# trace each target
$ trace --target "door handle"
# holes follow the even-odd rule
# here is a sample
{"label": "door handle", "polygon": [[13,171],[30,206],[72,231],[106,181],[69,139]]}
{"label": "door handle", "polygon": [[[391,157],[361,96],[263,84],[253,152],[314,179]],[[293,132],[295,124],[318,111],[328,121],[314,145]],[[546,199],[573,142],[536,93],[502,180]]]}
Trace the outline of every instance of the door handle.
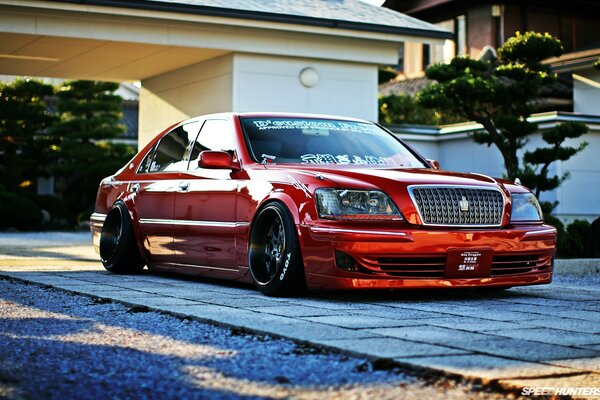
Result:
{"label": "door handle", "polygon": [[178,183],[179,191],[180,191],[184,192],[189,190],[189,182],[185,181],[183,181]]}
{"label": "door handle", "polygon": [[140,185],[139,183],[135,183],[130,186],[130,188],[131,192],[135,193],[136,192],[140,189]]}

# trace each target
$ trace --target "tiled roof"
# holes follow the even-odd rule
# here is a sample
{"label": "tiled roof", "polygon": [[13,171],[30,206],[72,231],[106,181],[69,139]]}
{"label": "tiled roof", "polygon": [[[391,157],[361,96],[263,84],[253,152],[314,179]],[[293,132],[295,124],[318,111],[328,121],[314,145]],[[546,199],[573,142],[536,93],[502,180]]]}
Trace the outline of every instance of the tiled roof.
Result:
{"label": "tiled roof", "polygon": [[137,0],[124,2],[113,0],[83,0],[82,2],[134,8],[185,12],[204,15],[222,16],[247,19],[270,20],[281,22],[348,29],[384,32],[431,37],[451,38],[451,33],[436,26],[387,8],[379,7],[357,0]]}
{"label": "tiled roof", "polygon": [[394,79],[379,85],[379,94],[383,96],[394,95],[404,95],[413,96],[417,93],[424,89],[425,87],[434,82],[424,77],[418,77],[420,78],[404,79]]}

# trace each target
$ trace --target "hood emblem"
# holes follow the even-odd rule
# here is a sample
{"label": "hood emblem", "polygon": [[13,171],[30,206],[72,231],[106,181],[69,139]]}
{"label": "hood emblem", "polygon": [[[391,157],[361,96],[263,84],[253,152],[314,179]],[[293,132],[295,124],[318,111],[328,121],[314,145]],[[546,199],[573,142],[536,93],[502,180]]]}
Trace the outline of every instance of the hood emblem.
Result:
{"label": "hood emblem", "polygon": [[466,196],[462,196],[462,200],[459,201],[459,205],[461,213],[462,212],[468,212],[469,210],[469,203],[465,197]]}

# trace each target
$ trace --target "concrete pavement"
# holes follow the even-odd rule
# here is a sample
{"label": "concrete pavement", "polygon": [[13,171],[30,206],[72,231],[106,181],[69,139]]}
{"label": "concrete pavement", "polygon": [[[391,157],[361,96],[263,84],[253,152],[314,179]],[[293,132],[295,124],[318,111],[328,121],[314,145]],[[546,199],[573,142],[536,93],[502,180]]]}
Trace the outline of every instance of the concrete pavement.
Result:
{"label": "concrete pavement", "polygon": [[254,332],[289,338],[316,346],[395,363],[411,369],[418,369],[483,381],[519,391],[524,387],[600,387],[600,280],[598,275],[577,278],[559,277],[552,285],[515,288],[497,294],[472,291],[432,291],[336,293],[284,299],[265,297],[251,287],[223,282],[144,273],[137,276],[112,275],[104,271],[83,235],[53,237],[16,234],[12,236],[0,235],[0,275],[80,293],[109,299]]}

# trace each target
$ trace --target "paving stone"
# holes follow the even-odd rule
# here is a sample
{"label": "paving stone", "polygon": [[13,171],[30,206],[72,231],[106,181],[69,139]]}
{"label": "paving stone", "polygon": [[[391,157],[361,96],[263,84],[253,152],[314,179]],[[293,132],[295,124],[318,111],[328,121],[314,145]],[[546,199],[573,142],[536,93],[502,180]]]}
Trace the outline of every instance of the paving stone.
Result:
{"label": "paving stone", "polygon": [[193,316],[208,321],[229,326],[233,326],[267,332],[270,326],[278,324],[288,324],[297,322],[297,320],[280,316],[265,314],[261,314],[250,311],[232,307],[207,304],[200,304],[198,305],[155,305],[153,308],[175,313],[186,316]]}
{"label": "paving stone", "polygon": [[177,289],[173,285],[169,285],[164,283],[157,283],[138,281],[140,282],[121,282],[112,280],[108,280],[104,282],[97,282],[100,284],[109,284],[111,285],[129,289],[138,290],[145,289],[143,290],[151,291],[163,289]]}
{"label": "paving stone", "polygon": [[322,345],[345,351],[352,354],[360,356],[389,358],[412,357],[427,355],[440,355],[467,354],[468,352],[435,345],[420,343],[404,340],[392,338],[362,338],[364,339],[318,340],[312,342]]}
{"label": "paving stone", "polygon": [[549,363],[554,365],[566,367],[579,370],[600,373],[600,356],[596,357],[585,358],[569,359],[565,359],[561,360],[551,361]]}
{"label": "paving stone", "polygon": [[499,309],[482,309],[472,306],[451,306],[447,304],[440,305],[430,304],[419,304],[410,306],[420,310],[438,313],[445,317],[452,316],[460,316],[480,318],[483,316],[487,319],[499,321],[506,321],[511,322],[521,320],[525,320],[533,318],[530,314],[519,312],[506,311]]}
{"label": "paving stone", "polygon": [[115,299],[121,301],[132,302],[141,305],[149,307],[159,307],[171,305],[196,305],[201,304],[194,301],[172,297],[152,295],[142,297],[134,296],[128,296],[127,294],[121,295],[116,294]]}
{"label": "paving stone", "polygon": [[454,347],[460,347],[462,343],[477,340],[493,340],[494,336],[476,333],[468,332],[461,330],[432,326],[407,326],[409,327],[387,328],[383,328],[369,329],[369,331],[385,336],[398,338],[439,345],[444,345]]}
{"label": "paving stone", "polygon": [[353,314],[348,315],[337,315],[313,317],[303,317],[304,320],[348,328],[365,328],[384,327],[403,326],[402,320],[395,320],[388,318],[384,318],[372,316]]}
{"label": "paving stone", "polygon": [[558,345],[571,346],[600,343],[600,336],[592,335],[585,333],[569,331],[569,332],[547,328],[535,328],[531,327],[526,329],[510,329],[498,331],[495,333],[500,336],[518,339],[522,339]]}
{"label": "paving stone", "polygon": [[355,311],[357,315],[367,315],[397,319],[427,319],[444,317],[445,315],[429,311],[413,310],[414,309],[372,305],[371,307],[357,310]]}
{"label": "paving stone", "polygon": [[308,317],[315,316],[338,315],[345,312],[344,311],[305,306],[292,304],[286,304],[282,305],[258,306],[249,307],[251,310],[256,312],[293,317]]}
{"label": "paving stone", "polygon": [[301,299],[294,299],[295,303],[305,306],[314,307],[320,307],[329,309],[334,310],[362,310],[369,309],[372,305],[363,303],[338,301],[321,300],[317,298],[303,298]]}
{"label": "paving stone", "polygon": [[501,309],[487,310],[480,310],[476,309],[474,310],[464,310],[452,311],[451,314],[463,316],[468,317],[480,318],[484,316],[485,318],[490,320],[512,322],[521,323],[521,321],[534,320],[539,320],[540,316],[536,314],[533,314],[516,311],[506,311]]}
{"label": "paving stone", "polygon": [[496,321],[485,319],[485,314],[483,314],[481,318],[477,318],[462,316],[452,316],[440,318],[434,318],[426,322],[430,325],[451,328],[458,328],[462,330],[474,332],[492,333],[498,330],[507,329],[514,329],[522,327],[524,326],[518,323],[503,321]]}
{"label": "paving stone", "polygon": [[562,307],[558,308],[554,307],[546,306],[523,304],[507,304],[502,309],[506,311],[514,311],[535,314],[556,316],[587,320],[595,320],[600,321],[600,313],[571,307]]}
{"label": "paving stone", "polygon": [[432,356],[409,358],[396,358],[396,361],[425,368],[428,368],[449,373],[463,375],[467,377],[482,378],[492,380],[503,378],[520,377],[545,376],[553,374],[570,373],[574,372],[572,369],[556,366],[516,360],[477,354],[469,355],[452,355],[440,357],[430,357]]}
{"label": "paving stone", "polygon": [[513,304],[527,304],[543,306],[558,307],[573,307],[577,305],[583,303],[573,300],[565,300],[551,299],[543,297],[535,297],[523,296],[521,297],[508,299],[504,299],[498,300],[506,305],[506,303]]}
{"label": "paving stone", "polygon": [[50,276],[41,275],[39,276],[27,276],[17,277],[20,279],[26,279],[26,280],[38,283],[50,285],[57,284],[72,283],[70,284],[76,283],[80,283],[89,284],[89,282],[57,276],[50,275]]}
{"label": "paving stone", "polygon": [[298,320],[299,321],[287,323],[273,323],[268,326],[262,326],[263,331],[268,330],[269,333],[283,336],[292,339],[312,342],[324,340],[356,339],[373,338],[379,338],[382,336],[363,330],[348,329],[330,325]]}
{"label": "paving stone", "polygon": [[243,308],[257,307],[264,306],[270,306],[274,305],[283,306],[287,305],[294,306],[293,299],[289,302],[273,301],[272,298],[265,296],[260,297],[256,296],[233,296],[225,301],[218,297],[217,296],[214,300],[210,300],[210,302],[215,304],[234,305]]}
{"label": "paving stone", "polygon": [[518,322],[521,324],[531,326],[542,326],[548,328],[566,331],[583,332],[591,334],[596,334],[600,333],[600,324],[596,321],[587,321],[578,319],[564,318],[559,318],[552,316],[548,316],[544,318],[540,317],[529,320],[523,320]]}
{"label": "paving stone", "polygon": [[232,297],[227,294],[221,294],[217,292],[213,291],[192,290],[188,289],[182,289],[172,286],[163,286],[161,287],[155,287],[150,289],[155,293],[164,295],[173,296],[201,298],[206,298],[222,296],[225,297]]}
{"label": "paving stone", "polygon": [[[102,296],[121,300],[124,298],[129,298],[132,302],[136,299],[146,298],[153,297],[162,298],[165,296],[160,296],[145,292],[126,289],[121,289],[115,290],[115,288],[106,288],[106,290],[98,289],[97,292],[102,294]],[[89,293],[90,291],[94,291],[94,289],[86,289],[79,293]]]}
{"label": "paving stone", "polygon": [[464,349],[488,354],[528,361],[543,361],[584,357],[592,357],[600,354],[595,351],[564,346],[554,345],[527,340],[497,337],[492,339],[474,341],[461,343],[460,347]]}
{"label": "paving stone", "polygon": [[580,291],[580,287],[575,289],[566,291],[567,290],[559,290],[557,289],[552,291],[548,290],[544,291],[540,291],[536,294],[542,297],[553,299],[572,301],[593,301],[598,300],[598,292],[588,291]]}

